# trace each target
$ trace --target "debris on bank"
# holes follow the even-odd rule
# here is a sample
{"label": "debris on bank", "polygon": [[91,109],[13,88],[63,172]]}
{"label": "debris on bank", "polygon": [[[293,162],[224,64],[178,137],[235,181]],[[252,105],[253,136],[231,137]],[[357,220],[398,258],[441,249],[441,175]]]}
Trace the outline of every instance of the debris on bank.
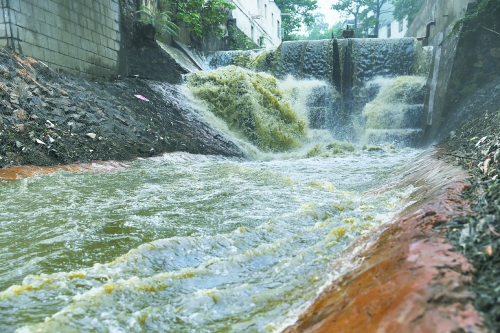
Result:
{"label": "debris on bank", "polygon": [[[482,116],[472,119],[460,128],[451,133],[442,145],[446,150],[446,157],[460,165],[469,172],[471,184],[470,188],[464,192],[463,196],[471,201],[473,211],[471,215],[454,219],[439,228],[446,231],[447,235],[454,245],[456,251],[465,255],[472,263],[475,269],[475,274],[472,289],[475,294],[474,301],[474,306],[484,317],[486,323],[492,332],[500,332],[500,181],[500,80],[498,82],[492,85],[494,91],[489,90],[487,99],[489,105]],[[481,108],[480,103],[474,102],[475,108]],[[496,109],[490,106],[496,104]]]}
{"label": "debris on bank", "polygon": [[182,151],[193,153],[241,156],[241,151],[220,133],[212,129],[180,102],[182,94],[174,85],[135,78],[100,78],[86,79],[53,70],[35,59],[15,54],[8,47],[0,49],[0,167],[23,165],[47,166],[97,160],[128,160],[137,157],[145,157],[165,152]]}

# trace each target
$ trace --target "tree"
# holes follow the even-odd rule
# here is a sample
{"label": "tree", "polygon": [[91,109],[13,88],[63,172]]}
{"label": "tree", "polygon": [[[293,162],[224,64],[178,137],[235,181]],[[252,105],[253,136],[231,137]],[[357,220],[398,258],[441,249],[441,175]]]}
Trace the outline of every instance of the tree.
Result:
{"label": "tree", "polygon": [[151,9],[145,6],[141,6],[139,11],[135,12],[137,14],[141,14],[142,18],[139,19],[139,21],[146,24],[150,24],[156,29],[158,34],[166,33],[172,35],[177,36],[177,32],[179,28],[176,24],[171,21],[171,12],[167,11],[161,11],[156,8]]}
{"label": "tree", "polygon": [[339,0],[337,3],[332,5],[331,8],[337,11],[346,13],[348,15],[346,16],[350,16],[354,17],[354,30],[358,29],[358,20],[360,13],[361,8],[363,5],[364,0]]}
{"label": "tree", "polygon": [[424,1],[425,0],[391,0],[391,2],[394,6],[394,10],[393,15],[396,20],[401,21],[406,18],[408,19],[408,26],[414,20]]}
{"label": "tree", "polygon": [[236,8],[234,5],[226,0],[162,0],[162,6],[171,8],[177,23],[183,23],[190,31],[193,38],[199,41],[206,37],[213,36],[222,38],[225,32],[221,27],[223,24],[225,27],[227,20],[229,11]]}
{"label": "tree", "polygon": [[355,30],[358,25],[358,19],[364,21],[363,24],[373,27],[375,36],[378,36],[379,22],[380,15],[383,13],[382,9],[383,5],[389,2],[389,0],[338,0],[336,4],[332,5],[332,8],[350,15],[354,16],[356,21],[355,26]]}
{"label": "tree", "polygon": [[276,4],[280,9],[282,13],[282,27],[284,34],[284,40],[292,40],[292,33],[297,30],[303,25],[309,26],[309,25],[313,24],[315,20],[313,12],[317,7],[317,0],[275,0]]}

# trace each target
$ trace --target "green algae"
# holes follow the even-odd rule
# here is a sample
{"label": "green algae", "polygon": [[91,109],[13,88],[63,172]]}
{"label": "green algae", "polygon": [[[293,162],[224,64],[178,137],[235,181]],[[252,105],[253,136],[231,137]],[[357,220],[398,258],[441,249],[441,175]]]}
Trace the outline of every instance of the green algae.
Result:
{"label": "green algae", "polygon": [[301,140],[305,137],[307,127],[306,123],[293,108],[285,96],[278,80],[270,75],[262,73],[255,73],[233,66],[227,66],[216,71],[195,73],[188,76],[187,84],[194,96],[203,101],[211,112],[226,122],[231,130],[241,135],[264,151],[283,151],[299,147]]}
{"label": "green algae", "polygon": [[410,106],[421,102],[421,95],[424,94],[426,80],[425,77],[415,76],[402,76],[395,79],[379,79],[377,83],[380,85],[380,89],[375,99],[364,107],[363,115],[366,119],[366,128],[379,129],[399,129],[405,127],[405,120],[408,116],[407,113],[411,111]]}

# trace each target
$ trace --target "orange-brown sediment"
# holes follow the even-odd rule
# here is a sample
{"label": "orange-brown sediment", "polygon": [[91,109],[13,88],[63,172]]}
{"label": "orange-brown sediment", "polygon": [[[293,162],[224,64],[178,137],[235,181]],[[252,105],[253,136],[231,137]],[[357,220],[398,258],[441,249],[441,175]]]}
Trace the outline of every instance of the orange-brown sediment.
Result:
{"label": "orange-brown sediment", "polygon": [[0,180],[13,180],[31,177],[38,175],[50,174],[61,171],[80,172],[86,171],[95,172],[116,171],[129,167],[125,163],[113,161],[97,161],[99,162],[73,164],[61,166],[44,167],[32,166],[21,166],[7,167],[0,169]]}
{"label": "orange-brown sediment", "polygon": [[361,254],[363,261],[360,266],[332,283],[298,319],[295,324],[287,328],[284,332],[465,332],[487,332],[482,319],[471,304],[472,294],[467,290],[472,278],[473,268],[462,255],[452,251],[452,246],[443,235],[432,228],[436,225],[455,217],[470,213],[468,205],[461,199],[460,194],[467,186],[464,174],[457,168],[443,162],[428,154],[414,164],[401,179],[401,183],[406,184],[412,183],[421,186],[412,198],[416,202],[408,207],[398,220],[384,228],[377,241]]}

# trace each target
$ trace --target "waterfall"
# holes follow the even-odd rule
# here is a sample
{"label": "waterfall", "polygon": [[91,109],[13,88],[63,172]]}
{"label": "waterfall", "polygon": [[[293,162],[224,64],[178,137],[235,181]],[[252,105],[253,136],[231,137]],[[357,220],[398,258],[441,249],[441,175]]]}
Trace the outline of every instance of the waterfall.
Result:
{"label": "waterfall", "polygon": [[[312,128],[328,128],[334,137],[349,140],[370,138],[370,142],[390,141],[397,144],[413,145],[418,137],[422,114],[421,109],[425,98],[423,86],[415,90],[412,85],[401,85],[401,80],[391,85],[386,80],[395,80],[399,77],[410,77],[417,76],[421,78],[420,82],[424,82],[429,70],[429,50],[424,50],[415,38],[383,39],[350,39],[283,42],[278,48],[264,51],[240,51],[218,52],[210,56],[210,65],[213,69],[233,65],[259,72],[266,72],[282,80],[289,76],[300,80],[311,79],[325,82],[329,88],[323,87],[313,90],[307,104],[309,123]],[[379,106],[384,101],[388,102],[380,113],[401,114],[405,121],[394,123],[390,122],[390,126],[382,128],[384,121],[375,128],[373,124],[373,112],[365,109]],[[401,90],[403,86],[411,89],[403,94],[409,95],[396,103],[387,101],[388,90],[394,89]],[[399,132],[398,136],[386,135],[388,131]],[[378,139],[376,133],[384,133]],[[399,94],[396,90],[391,94]],[[388,113],[388,108],[394,108]]]}

